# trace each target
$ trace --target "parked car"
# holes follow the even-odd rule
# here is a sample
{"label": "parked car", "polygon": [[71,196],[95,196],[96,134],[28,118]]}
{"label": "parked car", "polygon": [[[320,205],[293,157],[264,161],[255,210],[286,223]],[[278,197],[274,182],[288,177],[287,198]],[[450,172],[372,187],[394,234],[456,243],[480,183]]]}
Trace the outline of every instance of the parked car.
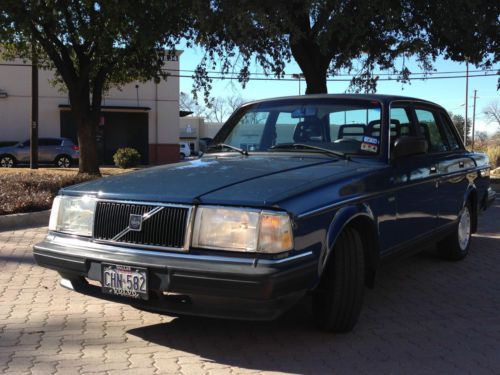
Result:
{"label": "parked car", "polygon": [[[38,143],[38,162],[41,164],[54,164],[59,167],[64,168],[69,168],[73,164],[77,162],[79,158],[79,147],[74,144],[71,140],[64,138],[39,138]],[[8,168],[24,164],[29,164],[30,160],[30,139],[10,146],[0,147],[0,166]]]}
{"label": "parked car", "polygon": [[191,150],[188,142],[181,142],[179,143],[180,147],[180,159],[183,160],[187,157],[191,155]]}
{"label": "parked car", "polygon": [[19,142],[17,141],[0,141],[0,147],[14,146],[15,145]]}
{"label": "parked car", "polygon": [[[392,257],[416,252],[435,243],[442,256],[450,260],[462,260],[469,251],[472,233],[476,231],[479,214],[491,204],[496,194],[489,185],[490,164],[486,156],[465,149],[445,109],[428,101],[396,96],[370,95],[311,95],[259,101],[243,105],[226,122],[202,158],[182,163],[158,167],[98,180],[63,189],[54,201],[48,235],[44,241],[34,246],[34,256],[39,265],[57,270],[61,275],[61,285],[84,294],[129,304],[140,309],[176,315],[194,315],[257,320],[274,319],[307,294],[311,294],[315,321],[322,330],[344,332],[354,328],[360,314],[365,286],[372,287],[381,262]],[[455,269],[458,278],[464,267]]]}

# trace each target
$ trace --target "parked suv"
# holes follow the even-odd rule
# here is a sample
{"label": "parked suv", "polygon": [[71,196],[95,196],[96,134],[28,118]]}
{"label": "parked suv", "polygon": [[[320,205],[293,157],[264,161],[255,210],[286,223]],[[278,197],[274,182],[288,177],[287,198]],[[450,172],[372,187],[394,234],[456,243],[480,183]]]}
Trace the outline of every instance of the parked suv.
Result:
{"label": "parked suv", "polygon": [[[40,164],[54,164],[59,167],[68,168],[79,159],[79,147],[75,145],[72,141],[66,138],[39,138],[38,143],[38,160]],[[19,164],[28,164],[30,161],[30,139],[13,145],[4,147],[0,147],[0,167],[9,168],[13,167]]]}

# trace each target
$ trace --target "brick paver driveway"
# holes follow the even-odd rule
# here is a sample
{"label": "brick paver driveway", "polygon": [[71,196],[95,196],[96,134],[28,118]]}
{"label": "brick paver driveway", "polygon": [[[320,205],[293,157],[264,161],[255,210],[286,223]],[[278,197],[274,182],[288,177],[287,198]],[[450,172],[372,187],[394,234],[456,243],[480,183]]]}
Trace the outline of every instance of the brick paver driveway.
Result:
{"label": "brick paver driveway", "polygon": [[313,328],[307,303],[302,304],[277,321],[268,323],[234,322],[197,318],[173,318],[138,311],[130,307],[78,295],[59,287],[57,273],[34,266],[31,254],[31,245],[43,238],[45,228],[0,233],[0,372],[13,373],[142,373],[181,373],[185,374],[275,372],[320,374],[325,373],[380,373],[500,374],[500,200],[482,217],[479,233],[475,236],[470,256],[464,262],[448,263],[426,253],[385,266],[379,274],[375,290],[367,290],[364,308],[358,325],[353,333],[345,335],[323,334]]}

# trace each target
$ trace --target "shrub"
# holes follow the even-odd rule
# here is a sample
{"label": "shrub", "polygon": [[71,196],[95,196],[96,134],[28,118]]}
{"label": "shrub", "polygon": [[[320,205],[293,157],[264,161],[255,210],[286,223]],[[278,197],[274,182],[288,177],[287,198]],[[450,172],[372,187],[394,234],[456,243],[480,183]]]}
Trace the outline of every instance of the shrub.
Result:
{"label": "shrub", "polygon": [[18,173],[0,174],[0,215],[27,212],[39,211],[51,208],[53,199],[60,188],[88,181],[97,177],[86,175],[61,175],[34,173],[28,173]]}
{"label": "shrub", "polygon": [[137,150],[132,148],[121,148],[116,151],[113,157],[114,162],[116,166],[124,169],[138,166],[140,162],[141,156]]}
{"label": "shrub", "polygon": [[500,167],[500,145],[496,144],[497,145],[493,144],[492,145],[488,145],[486,152],[490,160],[490,162],[493,168],[495,168]]}

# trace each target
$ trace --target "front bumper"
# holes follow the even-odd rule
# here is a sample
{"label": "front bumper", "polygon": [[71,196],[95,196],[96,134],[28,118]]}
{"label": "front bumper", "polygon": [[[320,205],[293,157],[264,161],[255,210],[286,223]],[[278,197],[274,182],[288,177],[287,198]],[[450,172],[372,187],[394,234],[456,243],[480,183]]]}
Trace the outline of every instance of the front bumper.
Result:
{"label": "front bumper", "polygon": [[[311,251],[280,259],[263,259],[201,254],[152,251],[96,243],[67,236],[49,234],[44,241],[34,246],[34,258],[39,265],[59,271],[63,278],[61,285],[87,295],[132,305],[140,309],[177,315],[194,315],[251,320],[267,320],[274,319],[296,302],[314,285],[317,279],[318,265],[316,257]],[[101,293],[101,287],[92,281],[101,282],[101,263],[131,265],[148,269],[150,296],[149,300],[139,300],[105,294]]]}

